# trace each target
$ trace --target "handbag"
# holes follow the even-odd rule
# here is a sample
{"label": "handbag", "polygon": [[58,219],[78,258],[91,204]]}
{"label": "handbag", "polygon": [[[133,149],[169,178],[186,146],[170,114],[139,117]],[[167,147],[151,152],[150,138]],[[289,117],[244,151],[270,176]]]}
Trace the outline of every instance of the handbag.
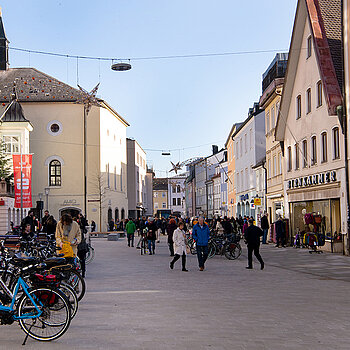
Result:
{"label": "handbag", "polygon": [[74,257],[74,253],[71,245],[70,242],[66,241],[63,241],[62,248],[60,252],[66,258],[70,258]]}

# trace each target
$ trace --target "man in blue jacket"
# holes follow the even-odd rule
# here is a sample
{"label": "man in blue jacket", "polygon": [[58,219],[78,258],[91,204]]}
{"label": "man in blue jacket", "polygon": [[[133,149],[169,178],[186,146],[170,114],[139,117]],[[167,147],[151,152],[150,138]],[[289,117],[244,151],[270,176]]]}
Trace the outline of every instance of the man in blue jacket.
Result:
{"label": "man in blue jacket", "polygon": [[204,265],[208,257],[208,243],[210,235],[210,231],[208,225],[204,222],[204,218],[202,216],[198,218],[198,223],[193,227],[192,236],[196,243],[196,247],[199,266],[200,271],[204,271]]}

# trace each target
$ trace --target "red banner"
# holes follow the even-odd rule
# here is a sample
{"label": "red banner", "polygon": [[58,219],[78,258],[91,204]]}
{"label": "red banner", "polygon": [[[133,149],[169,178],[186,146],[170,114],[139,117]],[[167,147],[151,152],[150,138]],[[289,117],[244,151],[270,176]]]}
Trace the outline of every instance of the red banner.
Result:
{"label": "red banner", "polygon": [[21,171],[22,173],[22,196],[23,208],[31,208],[32,206],[31,180],[32,170],[32,155],[24,154],[22,157],[22,171],[21,168],[21,155],[13,155],[14,182],[15,186],[15,208],[21,208]]}

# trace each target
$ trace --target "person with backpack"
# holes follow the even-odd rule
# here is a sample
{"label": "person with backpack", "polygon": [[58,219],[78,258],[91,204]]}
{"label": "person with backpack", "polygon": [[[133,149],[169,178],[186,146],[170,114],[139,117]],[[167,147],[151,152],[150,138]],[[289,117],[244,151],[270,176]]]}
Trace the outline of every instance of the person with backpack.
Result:
{"label": "person with backpack", "polygon": [[136,230],[136,226],[132,219],[130,218],[126,225],[126,230],[128,243],[128,247],[130,247],[130,243],[131,243],[131,247],[134,247],[134,234]]}
{"label": "person with backpack", "polygon": [[261,270],[263,270],[265,265],[259,251],[260,245],[260,238],[263,234],[263,231],[258,227],[254,225],[254,221],[253,219],[249,219],[248,223],[248,227],[245,232],[244,237],[247,245],[248,253],[248,264],[247,269],[253,269],[252,255],[254,251],[255,256],[260,263],[261,265]]}

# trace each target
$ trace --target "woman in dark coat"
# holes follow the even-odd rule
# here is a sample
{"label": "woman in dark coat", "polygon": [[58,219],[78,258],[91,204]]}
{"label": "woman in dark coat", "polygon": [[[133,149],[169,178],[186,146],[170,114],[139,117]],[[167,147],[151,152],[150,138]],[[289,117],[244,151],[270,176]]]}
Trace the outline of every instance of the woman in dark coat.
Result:
{"label": "woman in dark coat", "polygon": [[168,237],[168,244],[170,252],[170,256],[174,256],[174,247],[173,234],[175,230],[177,227],[176,222],[174,219],[170,219],[169,223],[168,224],[166,229]]}

